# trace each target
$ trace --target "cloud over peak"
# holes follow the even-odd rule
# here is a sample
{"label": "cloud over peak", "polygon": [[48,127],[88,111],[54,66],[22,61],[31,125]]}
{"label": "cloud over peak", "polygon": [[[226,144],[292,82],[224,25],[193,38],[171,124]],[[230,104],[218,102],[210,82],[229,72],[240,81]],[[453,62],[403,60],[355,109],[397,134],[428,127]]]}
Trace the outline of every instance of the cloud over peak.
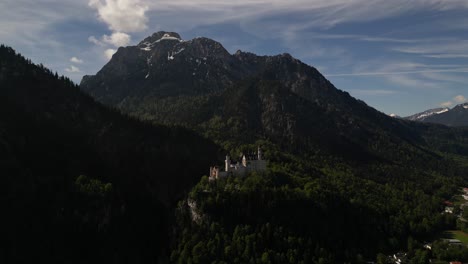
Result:
{"label": "cloud over peak", "polygon": [[145,30],[147,27],[148,19],[145,13],[148,11],[148,5],[142,0],[90,0],[88,4],[92,8],[97,9],[97,14],[99,19],[107,24],[110,30],[118,32],[139,32]]}
{"label": "cloud over peak", "polygon": [[106,57],[106,58],[110,60],[114,54],[115,54],[117,50],[113,49],[107,49],[104,53]]}
{"label": "cloud over peak", "polygon": [[468,101],[466,97],[462,95],[456,95],[452,100],[445,102],[440,103],[440,106],[443,107],[451,107],[455,104],[460,104],[464,103]]}
{"label": "cloud over peak", "polygon": [[459,95],[453,98],[456,103],[465,103],[467,100],[463,95]]}
{"label": "cloud over peak", "polygon": [[108,35],[104,35],[103,38],[102,38],[105,43],[112,45],[116,47],[126,46],[130,43],[131,39],[131,36],[125,33],[119,32],[115,32],[109,36]]}

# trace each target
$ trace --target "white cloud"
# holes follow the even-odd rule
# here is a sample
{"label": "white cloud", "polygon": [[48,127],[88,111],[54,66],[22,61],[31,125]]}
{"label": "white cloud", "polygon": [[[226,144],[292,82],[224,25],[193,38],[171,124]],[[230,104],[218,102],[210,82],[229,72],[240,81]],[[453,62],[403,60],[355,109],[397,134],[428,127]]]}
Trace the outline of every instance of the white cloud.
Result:
{"label": "white cloud", "polygon": [[105,0],[104,2],[101,0],[90,0],[88,3],[90,7],[96,9],[98,14],[99,19],[107,24],[110,30],[118,32],[139,32],[145,30],[147,26],[148,19],[145,13],[147,12],[148,6],[145,0]]}
{"label": "white cloud", "polygon": [[94,36],[90,36],[89,38],[88,36],[88,41],[96,45],[101,46],[105,46],[106,44],[99,40]]}
{"label": "white cloud", "polygon": [[104,53],[106,58],[110,60],[114,54],[115,54],[117,50],[113,49],[107,49]]}
{"label": "white cloud", "polygon": [[461,95],[456,95],[452,100],[440,103],[440,106],[443,107],[451,107],[456,104],[459,104],[467,102],[467,98],[465,96]]}
{"label": "white cloud", "polygon": [[443,107],[449,107],[453,106],[453,102],[451,101],[446,101],[448,102],[444,102],[440,103],[440,106]]}
{"label": "white cloud", "polygon": [[115,32],[110,35],[103,35],[100,41],[99,39],[98,39],[94,36],[89,36],[88,41],[97,45],[103,47],[107,45],[112,45],[116,47],[125,46],[129,44],[131,40],[131,36],[125,33],[119,32]]}
{"label": "white cloud", "polygon": [[70,62],[78,64],[82,64],[84,62],[83,60],[76,57],[72,57],[71,59],[70,57]]}
{"label": "white cloud", "polygon": [[462,95],[458,95],[454,97],[453,100],[457,103],[464,103],[468,100]]}
{"label": "white cloud", "polygon": [[111,35],[112,36],[105,35],[102,37],[102,41],[105,43],[112,45],[116,47],[126,46],[130,43],[131,39],[131,36],[125,33],[120,32],[116,32]]}
{"label": "white cloud", "polygon": [[73,65],[69,66],[71,67],[65,69],[66,72],[71,73],[80,73],[81,71],[79,68]]}

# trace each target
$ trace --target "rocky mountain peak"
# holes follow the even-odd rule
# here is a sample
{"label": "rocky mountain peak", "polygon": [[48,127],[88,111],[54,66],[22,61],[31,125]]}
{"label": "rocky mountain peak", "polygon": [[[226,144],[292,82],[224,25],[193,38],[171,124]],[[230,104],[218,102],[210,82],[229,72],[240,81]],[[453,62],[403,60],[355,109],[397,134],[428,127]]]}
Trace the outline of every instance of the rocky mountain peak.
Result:
{"label": "rocky mountain peak", "polygon": [[208,38],[202,37],[198,37],[193,39],[186,42],[187,49],[194,52],[201,57],[210,57],[218,59],[226,59],[231,56],[228,51],[224,48],[222,44],[214,40]]}
{"label": "rocky mountain peak", "polygon": [[153,43],[157,41],[166,40],[181,40],[181,36],[178,33],[174,32],[159,31],[146,38],[137,45],[140,46],[145,44],[143,43]]}
{"label": "rocky mountain peak", "polygon": [[413,121],[423,121],[431,116],[436,115],[438,115],[446,112],[450,110],[449,108],[433,108],[435,109],[430,109],[404,118]]}
{"label": "rocky mountain peak", "polygon": [[468,109],[468,103],[462,103],[464,104],[459,104],[454,107],[453,110],[463,110]]}
{"label": "rocky mountain peak", "polygon": [[452,108],[441,108],[433,109],[407,117],[405,119],[430,123],[434,123],[441,124],[449,126],[468,126],[468,103],[459,104]]}
{"label": "rocky mountain peak", "polygon": [[172,32],[160,31],[146,38],[136,46],[120,48],[111,60],[94,76],[84,76],[80,87],[104,103],[119,105],[131,98],[161,97],[191,95],[204,95],[226,89],[239,81],[251,78],[256,78],[280,82],[294,93],[308,100],[322,103],[336,97],[337,90],[314,68],[304,64],[287,53],[280,54],[275,56],[259,56],[248,52],[238,51],[232,55],[217,41],[204,37],[199,37],[189,40],[183,40],[179,34]]}

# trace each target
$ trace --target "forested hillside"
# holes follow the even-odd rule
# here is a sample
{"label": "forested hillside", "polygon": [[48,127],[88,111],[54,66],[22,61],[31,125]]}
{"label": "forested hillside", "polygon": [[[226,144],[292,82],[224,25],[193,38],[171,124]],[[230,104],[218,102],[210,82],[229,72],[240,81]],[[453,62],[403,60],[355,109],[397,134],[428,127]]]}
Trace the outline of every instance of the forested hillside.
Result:
{"label": "forested hillside", "polygon": [[387,254],[408,248],[433,237],[441,231],[455,225],[455,217],[441,214],[444,208],[443,201],[452,197],[466,182],[468,147],[468,130],[412,122],[389,117],[335,87],[315,69],[285,54],[274,56],[261,56],[239,51],[231,55],[217,42],[204,38],[182,41],[177,33],[158,32],[136,45],[119,49],[110,62],[94,76],[85,76],[80,86],[98,100],[118,108],[135,117],[158,124],[180,125],[193,130],[218,143],[236,160],[243,153],[251,153],[261,144],[269,161],[267,173],[209,181],[205,178],[194,187],[188,197],[180,202],[173,238],[171,261],[178,263],[335,263],[375,260],[378,253]]}
{"label": "forested hillside", "polygon": [[218,146],[188,130],[175,127],[156,126],[138,121],[101,105],[83,93],[69,79],[58,76],[41,65],[35,65],[8,47],[0,46],[0,171],[1,179],[0,204],[2,208],[0,263],[29,263],[33,262],[66,263],[148,263],[167,259],[168,241],[174,205],[205,172],[210,164],[219,157]]}

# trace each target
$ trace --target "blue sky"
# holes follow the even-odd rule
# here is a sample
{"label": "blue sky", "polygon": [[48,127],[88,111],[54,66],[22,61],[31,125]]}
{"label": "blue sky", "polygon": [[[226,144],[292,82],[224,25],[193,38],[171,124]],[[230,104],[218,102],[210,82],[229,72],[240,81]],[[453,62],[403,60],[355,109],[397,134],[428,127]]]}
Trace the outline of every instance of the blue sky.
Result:
{"label": "blue sky", "polygon": [[211,0],[60,0],[1,0],[0,5],[0,42],[11,46],[27,57],[73,79],[78,84],[84,74],[94,74],[104,65],[119,46],[134,45],[147,36],[159,30],[179,32],[184,40],[199,36],[210,37],[220,42],[232,53],[239,49],[263,55],[271,55],[287,52],[306,63],[315,67],[338,88],[346,91],[384,113],[405,116],[431,108],[443,106],[449,107],[465,102],[468,95],[468,0],[462,0],[241,0],[233,1]]}

